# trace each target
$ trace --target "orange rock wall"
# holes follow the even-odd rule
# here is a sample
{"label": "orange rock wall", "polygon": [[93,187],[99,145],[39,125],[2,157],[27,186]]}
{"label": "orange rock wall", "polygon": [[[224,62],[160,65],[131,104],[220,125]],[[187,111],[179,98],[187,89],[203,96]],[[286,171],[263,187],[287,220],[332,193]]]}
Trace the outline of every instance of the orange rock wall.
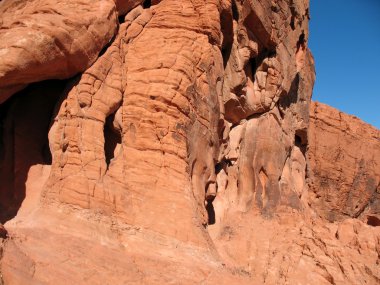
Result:
{"label": "orange rock wall", "polygon": [[[350,138],[354,130],[363,130],[362,123],[336,117],[336,112],[310,102],[315,75],[313,58],[307,47],[309,12],[308,0],[235,0],[90,1],[4,0],[0,2],[0,55],[0,83],[0,217],[3,224],[0,228],[0,284],[308,284],[375,284],[380,280],[379,263],[380,245],[378,219],[378,160],[369,154],[354,157],[363,162],[341,171],[351,158],[350,153],[360,148],[361,140]],[[356,135],[372,145],[374,150],[379,146],[376,130],[368,128]],[[326,160],[336,149],[344,154],[337,169]],[[345,184],[340,191],[331,194],[337,183]],[[343,139],[323,141],[323,137],[332,135]],[[347,203],[342,204],[339,197],[345,195]],[[359,167],[359,174],[352,174],[355,167]]]}
{"label": "orange rock wall", "polygon": [[309,147],[308,156],[310,164],[310,191],[313,208],[317,210],[318,214],[331,221],[340,220],[350,217],[366,220],[369,215],[380,222],[380,138],[380,131],[355,117],[348,115],[321,103],[313,103],[310,110]]}

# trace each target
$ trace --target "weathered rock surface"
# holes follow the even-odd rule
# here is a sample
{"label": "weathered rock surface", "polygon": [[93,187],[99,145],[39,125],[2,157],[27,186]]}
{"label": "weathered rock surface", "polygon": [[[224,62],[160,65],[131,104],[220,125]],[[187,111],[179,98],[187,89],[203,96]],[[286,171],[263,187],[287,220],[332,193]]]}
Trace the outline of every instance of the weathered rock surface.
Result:
{"label": "weathered rock surface", "polygon": [[[359,156],[361,173],[353,183],[351,170],[340,171],[339,180],[328,159],[337,147],[348,156],[362,144],[371,141],[372,149],[379,149],[378,133],[342,119],[351,128],[332,128],[331,133],[351,142],[344,144],[323,140],[324,129],[335,126],[337,120],[327,108],[309,106],[315,77],[313,57],[307,47],[309,11],[308,0],[258,1],[201,0],[125,1],[15,1],[5,0],[0,3],[1,26],[0,39],[9,38],[0,48],[11,55],[0,59],[0,100],[4,101],[18,90],[30,85],[0,105],[0,223],[0,284],[328,284],[379,284],[380,229],[377,222],[379,163],[368,154]],[[352,211],[351,204],[342,204],[330,198],[334,183],[347,183],[341,194],[364,207],[361,216]],[[361,128],[361,133],[352,135],[362,139],[351,139],[352,130]],[[364,183],[373,177],[376,190]],[[54,78],[69,80],[31,83]],[[325,177],[332,183],[322,185]],[[343,168],[347,158],[340,161]]]}
{"label": "weathered rock surface", "polygon": [[117,29],[117,13],[113,0],[70,1],[64,0],[57,1],[41,0],[18,0],[14,1],[0,1],[0,103],[4,102],[12,94],[24,88],[27,84],[48,79],[64,79],[83,71],[94,62],[105,45],[109,43]]}
{"label": "weathered rock surface", "polygon": [[350,217],[356,218],[380,225],[380,131],[355,117],[348,115],[321,103],[313,103],[310,110],[309,147],[308,155],[309,159],[310,200],[315,210],[323,217],[331,221],[340,220]]}

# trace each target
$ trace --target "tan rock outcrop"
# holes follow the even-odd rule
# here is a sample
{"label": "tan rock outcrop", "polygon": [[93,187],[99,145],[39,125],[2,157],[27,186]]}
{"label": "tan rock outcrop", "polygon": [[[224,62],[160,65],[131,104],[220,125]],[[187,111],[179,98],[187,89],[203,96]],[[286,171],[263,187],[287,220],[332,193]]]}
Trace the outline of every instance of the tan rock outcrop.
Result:
{"label": "tan rock outcrop", "polygon": [[[309,123],[309,107],[315,74],[313,57],[307,47],[309,10],[307,0],[253,1],[206,0],[120,1],[103,0],[93,1],[15,1],[0,1],[0,15],[4,15],[5,34],[27,39],[31,54],[10,44],[5,49],[13,54],[12,65],[0,61],[0,87],[3,101],[24,85],[31,84],[0,105],[0,218],[5,227],[0,229],[0,284],[320,284],[375,284],[379,282],[380,227],[376,227],[376,196],[363,198],[372,222],[351,218],[330,223],[326,214],[334,206],[325,193],[329,189],[317,186],[322,173],[329,169],[318,147],[322,133],[313,106]],[[38,27],[36,35],[49,33],[51,42],[27,37],[32,27]],[[65,81],[34,82],[53,78],[70,78]],[[317,204],[313,193],[319,194],[326,201]],[[378,168],[372,167],[370,176],[379,177]],[[362,168],[372,163],[366,155]],[[355,193],[347,187],[343,193]],[[43,51],[51,48],[52,52],[45,55]],[[361,136],[377,133],[366,131]]]}

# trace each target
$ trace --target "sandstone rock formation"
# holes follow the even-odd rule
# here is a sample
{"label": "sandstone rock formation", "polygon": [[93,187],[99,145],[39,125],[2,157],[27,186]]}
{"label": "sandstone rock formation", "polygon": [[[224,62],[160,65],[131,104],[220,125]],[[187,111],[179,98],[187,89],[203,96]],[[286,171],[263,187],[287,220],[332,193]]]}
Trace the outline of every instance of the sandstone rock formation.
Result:
{"label": "sandstone rock formation", "polygon": [[380,225],[380,130],[364,123],[357,118],[346,114],[320,103],[313,103],[310,110],[311,120],[309,131],[309,149],[308,153],[310,165],[309,177],[310,183],[310,199],[313,208],[323,217],[331,221],[342,220],[348,217],[357,218],[374,225]]}
{"label": "sandstone rock formation", "polygon": [[110,0],[82,1],[58,1],[54,3],[48,0],[36,0],[30,1],[18,0],[16,1],[2,1],[0,8],[1,17],[0,22],[0,103],[4,102],[10,95],[23,88],[29,83],[53,78],[60,79],[68,78],[86,69],[93,63],[104,46],[109,43],[117,29],[117,14],[114,2]]}
{"label": "sandstone rock formation", "polygon": [[[0,85],[0,152],[0,222],[5,226],[0,228],[0,284],[330,284],[377,284],[380,280],[380,230],[378,226],[379,162],[379,132],[318,105],[310,105],[313,82],[315,78],[313,57],[307,47],[309,8],[308,0],[192,0],[174,1],[100,0],[94,1],[2,0],[0,4],[0,55]],[[352,157],[361,144],[369,142],[373,152]],[[337,150],[341,168],[353,161],[344,171],[329,162]],[[324,140],[326,129],[341,140]]]}

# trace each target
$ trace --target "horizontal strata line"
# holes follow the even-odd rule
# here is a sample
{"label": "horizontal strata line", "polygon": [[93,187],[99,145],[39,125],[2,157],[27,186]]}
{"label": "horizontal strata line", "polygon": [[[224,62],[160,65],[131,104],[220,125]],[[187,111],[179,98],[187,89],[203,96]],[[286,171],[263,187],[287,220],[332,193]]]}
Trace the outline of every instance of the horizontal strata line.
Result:
{"label": "horizontal strata line", "polygon": [[[150,21],[144,28],[145,29],[146,29],[168,30],[173,31],[173,35],[176,31],[180,34],[176,33],[177,36],[173,38],[177,39],[180,37],[188,38],[190,40],[194,41],[194,38],[184,36],[183,31],[193,32],[194,34],[206,36],[208,39],[208,43],[211,45],[216,46],[220,46],[216,43],[212,43],[210,38],[211,34],[212,33],[206,33],[208,32],[201,28],[195,28],[193,29],[189,27],[183,26],[171,26],[160,23],[161,25],[156,24],[152,24]],[[211,27],[210,30],[212,30]],[[166,38],[165,35],[164,38]],[[140,35],[142,34],[141,32]]]}
{"label": "horizontal strata line", "polygon": [[[165,152],[165,156],[167,154],[172,155],[178,157],[182,159],[186,159],[186,157],[180,156],[177,151],[177,153],[173,151],[164,149],[160,149],[146,148],[141,148],[137,146],[133,145],[128,145],[123,147],[126,149],[126,152],[128,148],[131,148],[138,151],[145,152],[158,152],[164,155],[163,152]],[[168,145],[170,145],[169,143]]]}
{"label": "horizontal strata line", "polygon": [[[61,115],[57,117],[58,118],[54,120],[56,121],[60,121],[60,122],[65,121],[78,120],[76,119],[86,120],[90,120],[104,124],[105,124],[105,121],[100,120],[93,117],[89,117],[74,115]],[[66,125],[63,127],[67,127],[67,125]]]}

